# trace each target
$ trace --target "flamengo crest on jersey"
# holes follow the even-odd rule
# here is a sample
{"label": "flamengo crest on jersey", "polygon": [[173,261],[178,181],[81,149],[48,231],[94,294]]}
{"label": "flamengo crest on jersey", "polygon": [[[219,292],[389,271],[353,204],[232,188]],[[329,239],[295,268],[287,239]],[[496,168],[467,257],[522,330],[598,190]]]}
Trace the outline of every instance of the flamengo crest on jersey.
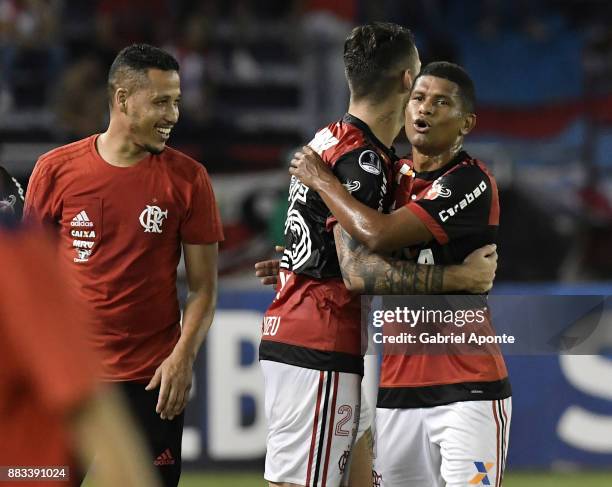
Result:
{"label": "flamengo crest on jersey", "polygon": [[147,205],[140,215],[139,220],[144,229],[144,233],[162,233],[162,229],[163,219],[168,217],[168,210],[163,211],[160,207],[151,205]]}

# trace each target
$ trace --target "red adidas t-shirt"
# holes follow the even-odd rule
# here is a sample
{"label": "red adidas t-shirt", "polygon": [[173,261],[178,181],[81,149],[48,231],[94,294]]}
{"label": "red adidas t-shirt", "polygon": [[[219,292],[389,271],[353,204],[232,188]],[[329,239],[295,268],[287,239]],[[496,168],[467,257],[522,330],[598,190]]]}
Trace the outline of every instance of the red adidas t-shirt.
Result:
{"label": "red adidas t-shirt", "polygon": [[110,165],[98,155],[95,135],[47,153],[38,160],[28,186],[24,218],[53,226],[59,235],[60,254],[72,268],[78,296],[89,305],[93,321],[93,345],[101,354],[104,366],[103,379],[117,381],[150,379],[158,365],[170,354],[180,335],[180,315],[176,289],[176,270],[181,254],[181,242],[189,244],[209,244],[222,240],[223,236],[220,220],[209,178],[203,166],[176,150],[167,147],[160,155],[149,155],[134,166],[125,168]]}
{"label": "red adidas t-shirt", "polygon": [[[78,302],[74,302],[65,287],[66,276],[59,270],[52,247],[40,232],[0,231],[0,267],[3,277],[0,281],[0,355],[2,365],[0,369],[0,428],[2,437],[0,441],[0,458],[2,465],[38,467],[45,466],[75,466],[72,462],[75,458],[69,431],[69,418],[93,396],[97,385],[98,365],[96,359],[86,346],[86,335]],[[64,480],[71,474],[65,471],[58,481],[23,481],[1,485],[74,485]]]}

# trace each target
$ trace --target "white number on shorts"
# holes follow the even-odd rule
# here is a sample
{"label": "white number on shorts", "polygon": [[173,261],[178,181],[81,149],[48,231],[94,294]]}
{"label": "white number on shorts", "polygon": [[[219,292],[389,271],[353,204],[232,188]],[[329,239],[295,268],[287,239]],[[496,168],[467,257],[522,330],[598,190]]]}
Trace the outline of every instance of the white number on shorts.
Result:
{"label": "white number on shorts", "polygon": [[347,422],[349,422],[352,417],[352,407],[349,405],[341,405],[338,409],[338,416],[345,414],[347,415],[339,421],[337,423],[335,431],[335,435],[340,436],[349,436],[350,432],[342,428]]}

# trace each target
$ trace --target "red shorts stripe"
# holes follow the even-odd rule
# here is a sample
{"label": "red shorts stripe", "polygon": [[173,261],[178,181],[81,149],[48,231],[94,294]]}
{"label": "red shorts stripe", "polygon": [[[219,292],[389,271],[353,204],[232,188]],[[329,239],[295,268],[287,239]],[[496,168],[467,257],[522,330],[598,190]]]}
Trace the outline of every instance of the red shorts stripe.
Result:
{"label": "red shorts stripe", "polygon": [[492,406],[494,419],[496,424],[496,476],[495,487],[500,487],[500,483],[501,479],[500,470],[500,426],[497,413],[496,406],[497,401],[492,401]]}

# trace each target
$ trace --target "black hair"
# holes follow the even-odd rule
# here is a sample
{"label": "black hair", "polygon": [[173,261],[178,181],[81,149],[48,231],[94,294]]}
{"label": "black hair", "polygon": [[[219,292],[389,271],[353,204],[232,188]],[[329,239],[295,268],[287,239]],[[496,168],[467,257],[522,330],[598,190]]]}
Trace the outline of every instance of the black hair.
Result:
{"label": "black hair", "polygon": [[473,81],[464,68],[456,64],[443,61],[430,63],[423,67],[417,78],[424,76],[432,76],[445,79],[454,83],[459,87],[459,95],[461,99],[464,110],[469,113],[475,113],[476,102],[475,87]]}
{"label": "black hair", "polygon": [[375,22],[353,28],[345,42],[344,53],[345,71],[352,97],[356,99],[368,98],[374,101],[380,101],[385,98],[395,82],[400,70],[407,69],[406,64],[413,69],[418,57],[414,36],[410,30],[397,24],[382,22]]}
{"label": "black hair", "polygon": [[132,87],[135,85],[140,86],[146,81],[147,71],[150,69],[156,69],[164,71],[179,71],[179,64],[173,56],[164,50],[148,44],[133,44],[120,51],[114,60],[109,70],[107,86],[109,96],[109,100],[112,106],[114,94],[120,82],[128,82]]}

